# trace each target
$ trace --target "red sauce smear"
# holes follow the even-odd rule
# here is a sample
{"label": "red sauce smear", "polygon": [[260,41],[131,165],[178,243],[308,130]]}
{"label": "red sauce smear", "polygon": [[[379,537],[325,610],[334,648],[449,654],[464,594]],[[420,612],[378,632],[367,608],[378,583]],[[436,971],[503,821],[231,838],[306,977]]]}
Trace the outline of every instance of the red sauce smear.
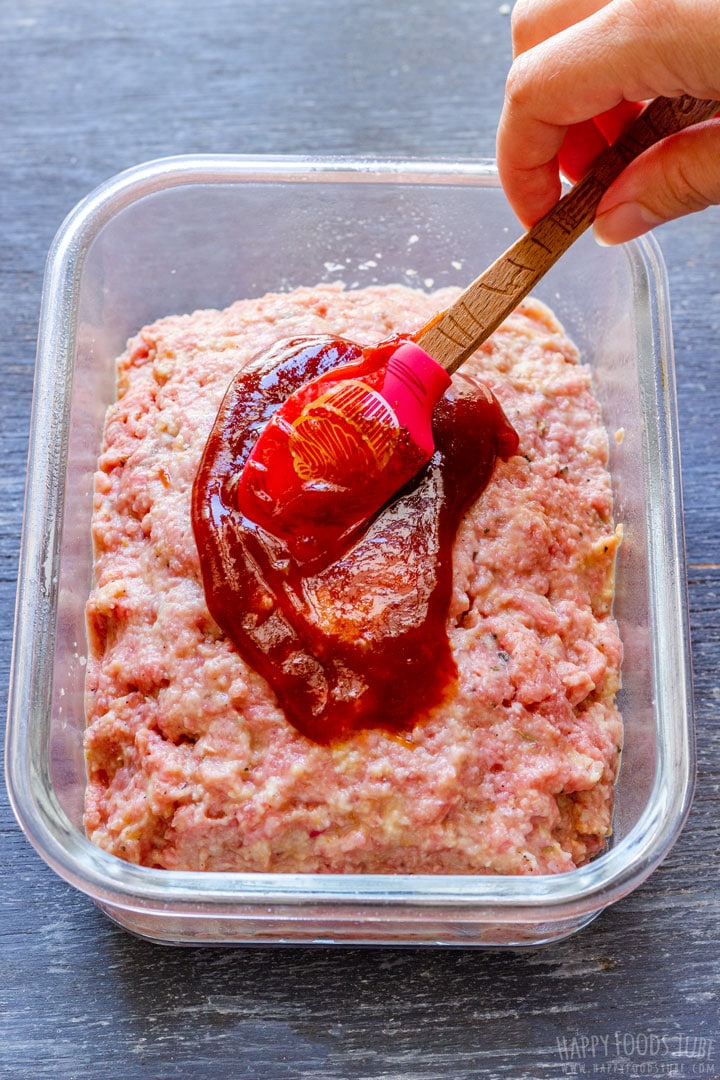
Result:
{"label": "red sauce smear", "polygon": [[324,366],[323,352],[338,353],[339,364],[308,379],[275,409],[243,465],[237,488],[236,505],[243,515],[284,541],[293,559],[316,568],[336,560],[364,528],[368,520],[412,478],[431,456],[417,446],[381,393],[389,360],[401,342],[398,338],[366,350],[351,342],[337,339],[319,344],[316,359],[308,356],[308,341],[300,342],[297,361],[290,360],[298,342],[287,346],[285,361]]}
{"label": "red sauce smear", "polygon": [[[303,513],[293,517],[292,497],[298,482],[280,462],[276,475],[270,453],[251,483],[243,470],[260,435],[289,396],[307,383],[351,375],[371,384],[382,376],[399,339],[366,349],[340,338],[304,338],[282,343],[239,372],[228,389],[207,442],[193,489],[192,519],[208,607],[214,619],[248,663],[270,683],[289,722],[309,738],[324,744],[369,727],[400,733],[410,729],[451,690],[457,674],[445,627],[452,587],[452,547],[461,516],[487,485],[497,456],[507,458],[517,451],[518,439],[496,399],[484,386],[461,372],[436,407],[433,416],[434,454],[419,472],[411,466],[417,450],[402,429],[385,473],[373,476],[350,454],[329,485],[321,485],[312,516],[305,515],[309,491],[303,491]],[[366,508],[378,506],[378,483],[387,502],[368,518]]]}

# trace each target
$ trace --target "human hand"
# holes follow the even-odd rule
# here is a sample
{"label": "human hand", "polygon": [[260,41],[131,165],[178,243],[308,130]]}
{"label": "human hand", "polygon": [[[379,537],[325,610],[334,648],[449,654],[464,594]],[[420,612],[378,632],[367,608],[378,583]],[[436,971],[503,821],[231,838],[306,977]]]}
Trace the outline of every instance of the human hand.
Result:
{"label": "human hand", "polygon": [[[524,224],[531,225],[555,204],[560,194],[560,167],[576,180],[607,142],[617,137],[648,98],[686,94],[720,100],[720,6],[716,0],[517,0],[512,14],[514,61],[509,74],[497,142],[498,170],[509,201]],[[610,244],[628,240],[663,222],[720,201],[720,118],[716,118],[663,140],[632,162],[606,192],[598,208],[594,230],[599,240]]]}

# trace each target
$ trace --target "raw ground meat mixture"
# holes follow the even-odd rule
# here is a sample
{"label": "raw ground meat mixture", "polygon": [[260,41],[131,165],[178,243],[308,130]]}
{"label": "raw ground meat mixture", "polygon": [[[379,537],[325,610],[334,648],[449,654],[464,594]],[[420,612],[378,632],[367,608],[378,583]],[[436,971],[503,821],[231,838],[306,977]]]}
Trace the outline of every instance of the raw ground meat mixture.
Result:
{"label": "raw ground meat mixture", "polygon": [[455,289],[429,295],[397,285],[346,292],[340,285],[323,285],[236,303],[227,310],[165,318],[137,333],[118,362],[118,402],[110,407],[96,476],[93,524],[96,581],[88,603],[86,830],[92,842],[126,860],[158,868],[237,871],[542,874],[571,870],[602,850],[611,829],[613,794],[621,743],[621,718],[615,704],[622,649],[612,611],[614,559],[620,533],[613,523],[606,435],[587,369],[549,310],[528,300],[464,366],[491,387],[520,437],[520,451],[507,462],[498,461],[488,488],[460,525],[454,552],[454,590],[447,625],[459,677],[455,694],[403,737],[370,729],[328,746],[309,741],[288,724],[267,683],[248,667],[208,614],[190,521],[190,492],[202,451],[225,389],[241,365],[282,338],[327,333],[368,344],[418,328],[456,296]]}

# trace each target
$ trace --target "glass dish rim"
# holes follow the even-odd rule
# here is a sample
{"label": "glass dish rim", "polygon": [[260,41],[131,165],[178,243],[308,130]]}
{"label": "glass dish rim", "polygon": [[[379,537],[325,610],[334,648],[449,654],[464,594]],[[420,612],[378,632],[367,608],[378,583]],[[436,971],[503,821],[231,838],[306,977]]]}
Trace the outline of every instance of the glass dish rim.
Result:
{"label": "glass dish rim", "polygon": [[[655,562],[667,570],[661,606],[688,646],[674,667],[675,699],[681,702],[684,723],[664,715],[658,728],[656,776],[649,802],[630,832],[588,865],[563,874],[520,877],[496,875],[356,875],[167,871],[134,866],[94,846],[68,821],[52,790],[45,791],[27,732],[48,689],[40,678],[37,641],[50,631],[42,621],[52,615],[59,554],[58,491],[64,472],[65,411],[55,408],[67,402],[74,354],[73,318],[83,257],[105,224],[131,203],[162,189],[190,184],[246,183],[371,182],[499,186],[498,172],[492,159],[452,160],[207,154],[154,159],[121,172],[95,188],[65,218],[49,250],[42,296],[26,492],[42,493],[41,499],[25,499],[11,668],[6,745],[6,779],[13,811],[31,843],[60,876],[98,901],[133,910],[197,911],[225,905],[305,904],[442,905],[502,910],[504,918],[542,909],[557,919],[599,910],[636,888],[661,862],[676,839],[690,807],[695,776],[691,685],[678,442],[670,436],[677,428],[667,281],[660,249],[652,235],[626,245],[628,257],[649,279],[650,329],[661,359],[652,390],[665,402],[652,438],[664,455],[667,470],[659,470],[662,497],[653,511],[662,519],[647,533]],[[658,617],[652,631],[667,640],[667,624]],[[45,520],[55,520],[54,536],[42,535]]]}

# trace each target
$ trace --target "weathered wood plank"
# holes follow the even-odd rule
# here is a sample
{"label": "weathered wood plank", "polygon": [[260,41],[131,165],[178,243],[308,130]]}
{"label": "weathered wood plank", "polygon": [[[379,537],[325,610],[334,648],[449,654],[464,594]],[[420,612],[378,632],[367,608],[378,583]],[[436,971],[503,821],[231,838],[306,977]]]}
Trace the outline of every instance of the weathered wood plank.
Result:
{"label": "weathered wood plank", "polygon": [[[648,1061],[684,1077],[720,1075],[720,1025],[718,1021],[718,929],[720,636],[719,455],[718,331],[720,304],[720,210],[668,227],[660,234],[670,270],[677,351],[698,730],[699,782],[689,825],[666,861],[645,885],[570,941],[520,954],[425,950],[166,949],[130,938],[48,870],[19,833],[3,794],[0,805],[3,886],[0,902],[0,1075],[11,1077],[162,1077],[335,1078],[536,1080],[571,1075],[635,1075]],[[143,159],[181,152],[328,153],[435,156],[491,155],[510,49],[507,6],[496,0],[353,4],[346,0],[158,0],[154,4],[100,0],[28,0],[0,5],[2,136],[0,190],[3,242],[0,258],[0,611],[0,691],[6,696],[35,338],[45,255],[55,230],[76,201],[104,178]]]}

